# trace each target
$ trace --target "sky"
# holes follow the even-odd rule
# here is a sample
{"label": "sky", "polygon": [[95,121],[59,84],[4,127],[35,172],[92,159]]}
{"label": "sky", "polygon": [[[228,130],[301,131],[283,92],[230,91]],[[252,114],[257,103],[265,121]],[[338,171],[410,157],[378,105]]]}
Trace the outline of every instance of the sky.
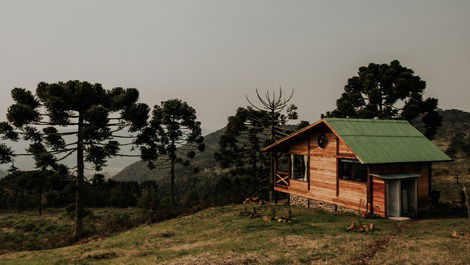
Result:
{"label": "sky", "polygon": [[[427,82],[426,96],[439,98],[439,107],[444,109],[455,108],[470,111],[470,1],[377,1],[313,1],[239,0],[159,1],[90,0],[72,1],[62,0],[20,1],[0,0],[0,120],[4,119],[7,108],[12,102],[9,92],[13,87],[22,87],[33,90],[40,81],[53,82],[77,79],[100,83],[107,87],[134,87],[140,89],[142,101],[152,106],[170,98],[181,98],[194,107],[206,133],[224,127],[228,116],[234,114],[237,107],[247,105],[245,95],[255,98],[255,88],[264,91],[282,88],[287,91],[295,90],[292,102],[298,106],[300,118],[312,122],[318,120],[321,114],[334,108],[348,78],[355,75],[359,67],[371,63],[388,63],[396,58]],[[115,171],[126,166],[129,160],[117,160],[110,165],[110,170]]]}

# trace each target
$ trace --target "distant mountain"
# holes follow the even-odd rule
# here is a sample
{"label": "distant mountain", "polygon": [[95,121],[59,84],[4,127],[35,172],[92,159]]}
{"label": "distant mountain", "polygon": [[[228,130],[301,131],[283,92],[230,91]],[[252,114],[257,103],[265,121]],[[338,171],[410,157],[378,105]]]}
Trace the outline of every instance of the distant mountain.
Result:
{"label": "distant mountain", "polygon": [[[188,178],[197,175],[205,174],[207,170],[216,166],[216,162],[213,157],[214,153],[218,150],[218,143],[219,139],[225,130],[221,129],[205,136],[205,145],[206,147],[204,152],[198,152],[195,158],[190,162],[201,170],[199,173],[195,174],[192,168],[179,165],[176,166],[176,182],[184,181]],[[158,182],[160,186],[169,182],[170,169],[155,169],[151,170],[147,167],[147,163],[143,161],[139,161],[130,165],[111,178],[114,180],[119,181],[136,181],[141,182],[147,180],[154,180]],[[157,159],[156,165],[159,164]]]}

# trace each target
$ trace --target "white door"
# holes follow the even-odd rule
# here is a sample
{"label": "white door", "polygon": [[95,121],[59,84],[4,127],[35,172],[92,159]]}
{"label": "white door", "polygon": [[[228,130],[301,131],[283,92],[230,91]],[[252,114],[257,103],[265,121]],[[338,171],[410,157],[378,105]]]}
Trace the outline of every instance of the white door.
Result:
{"label": "white door", "polygon": [[401,181],[399,180],[391,180],[387,182],[387,196],[388,212],[388,216],[392,217],[396,217],[400,216],[401,210]]}

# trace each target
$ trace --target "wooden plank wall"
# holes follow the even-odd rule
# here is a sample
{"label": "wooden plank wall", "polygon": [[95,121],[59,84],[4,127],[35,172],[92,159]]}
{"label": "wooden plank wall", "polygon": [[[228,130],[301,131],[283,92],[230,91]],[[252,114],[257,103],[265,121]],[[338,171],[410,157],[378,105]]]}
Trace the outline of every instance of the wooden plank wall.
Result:
{"label": "wooden plank wall", "polygon": [[[310,157],[310,190],[309,195],[320,200],[332,203],[336,195],[336,137],[326,126],[318,127],[318,130],[313,131],[310,138],[310,146],[311,150]],[[318,146],[317,140],[320,134],[325,134],[328,138],[328,145],[323,149]]]}
{"label": "wooden plank wall", "polygon": [[339,146],[338,151],[340,156],[349,156],[353,157],[355,156],[351,149],[342,141],[339,141]]}
{"label": "wooden plank wall", "polygon": [[339,196],[335,201],[340,204],[349,208],[355,209],[359,209],[363,211],[366,210],[367,204],[367,184],[365,183],[358,182],[346,180],[339,180]]}
{"label": "wooden plank wall", "polygon": [[[367,197],[367,188],[365,183],[361,183],[341,180],[337,182],[337,156],[354,158],[354,153],[341,141],[336,136],[326,125],[320,125],[308,135],[300,136],[294,141],[289,144],[289,153],[293,154],[306,155],[309,153],[309,139],[310,141],[310,164],[309,168],[310,182],[308,183],[296,180],[291,180],[291,184],[289,188],[289,192],[302,195],[306,197],[355,209],[360,209],[365,210]],[[328,143],[327,147],[323,149],[318,146],[317,139],[320,134],[325,134],[328,138]],[[339,188],[339,192],[337,197],[336,191],[338,182]]]}
{"label": "wooden plank wall", "polygon": [[430,168],[429,164],[422,163],[424,164],[421,165],[420,176],[417,182],[418,188],[417,186],[418,197],[418,201],[428,201],[430,198],[429,190],[430,190],[429,176],[430,172]]}
{"label": "wooden plank wall", "polygon": [[303,136],[297,136],[296,139],[291,142],[288,147],[289,151],[290,154],[307,155],[308,155],[308,136],[301,135]]}
{"label": "wooden plank wall", "polygon": [[385,181],[374,177],[373,180],[373,194],[372,198],[373,202],[373,211],[376,215],[384,217],[386,216],[386,198],[385,200],[386,192]]}
{"label": "wooden plank wall", "polygon": [[306,181],[302,181],[293,179],[291,179],[289,184],[290,184],[289,188],[290,190],[294,190],[300,192],[308,192],[308,183]]}

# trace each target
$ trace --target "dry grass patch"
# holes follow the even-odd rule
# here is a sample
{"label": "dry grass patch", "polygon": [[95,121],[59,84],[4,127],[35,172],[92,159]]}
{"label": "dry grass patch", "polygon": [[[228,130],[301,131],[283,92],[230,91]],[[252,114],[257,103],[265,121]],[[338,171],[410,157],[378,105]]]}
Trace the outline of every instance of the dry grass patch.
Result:
{"label": "dry grass patch", "polygon": [[246,253],[228,252],[221,255],[218,255],[210,253],[201,253],[196,255],[190,256],[186,256],[172,260],[172,261],[164,262],[161,264],[176,265],[192,265],[196,264],[201,265],[224,265],[257,264],[269,264],[273,261],[269,257],[256,253]]}

